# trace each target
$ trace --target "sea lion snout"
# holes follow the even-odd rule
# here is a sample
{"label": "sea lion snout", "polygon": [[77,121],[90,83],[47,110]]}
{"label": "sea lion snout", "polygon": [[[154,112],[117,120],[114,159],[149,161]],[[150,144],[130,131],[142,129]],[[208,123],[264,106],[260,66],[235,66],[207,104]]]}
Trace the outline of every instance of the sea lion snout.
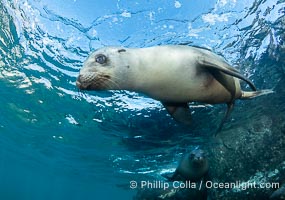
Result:
{"label": "sea lion snout", "polygon": [[82,75],[78,75],[77,79],[76,80],[76,87],[80,89],[81,89],[82,86],[81,81],[82,83],[81,79]]}
{"label": "sea lion snout", "polygon": [[99,85],[100,85],[100,79],[98,78],[98,74],[94,72],[87,72],[89,73],[83,72],[85,73],[80,73],[77,78],[76,83],[77,88],[79,88],[81,90],[88,90],[95,89],[98,88],[94,86]]}
{"label": "sea lion snout", "polygon": [[107,74],[94,72],[83,72],[78,75],[76,82],[76,86],[81,90],[99,90],[108,89],[113,86],[111,85],[116,83],[112,82],[110,82],[111,78],[111,76]]}
{"label": "sea lion snout", "polygon": [[78,78],[77,76],[76,84],[77,88],[79,88],[81,90],[87,90],[88,88],[95,79],[96,77],[96,75],[88,73],[89,74],[79,74]]}
{"label": "sea lion snout", "polygon": [[204,157],[196,157],[192,160],[199,162],[204,160]]}
{"label": "sea lion snout", "polygon": [[82,75],[78,75],[76,82],[76,87],[81,90],[84,90],[86,88],[83,83],[84,81],[83,80],[83,76]]}
{"label": "sea lion snout", "polygon": [[207,162],[205,157],[197,157],[191,161],[194,168],[199,168],[205,165],[206,161]]}

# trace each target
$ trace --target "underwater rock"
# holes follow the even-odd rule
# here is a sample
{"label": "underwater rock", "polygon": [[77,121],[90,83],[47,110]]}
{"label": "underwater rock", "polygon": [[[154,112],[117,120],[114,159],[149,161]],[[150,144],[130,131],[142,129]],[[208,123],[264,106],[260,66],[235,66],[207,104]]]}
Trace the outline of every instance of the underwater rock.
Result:
{"label": "underwater rock", "polygon": [[196,188],[181,188],[183,187],[178,188],[174,188],[172,184],[172,187],[167,188],[165,189],[161,188],[159,189],[155,188],[151,189],[147,188],[138,190],[137,194],[134,196],[133,200],[183,200],[188,199],[203,200],[207,200],[207,192],[204,186],[202,189]]}
{"label": "underwater rock", "polygon": [[[215,188],[208,188],[208,192],[212,200],[242,200],[260,199],[258,200],[268,199],[275,192],[283,191],[283,189],[277,190],[285,180],[285,156],[284,152],[285,146],[285,136],[282,130],[282,123],[285,119],[284,112],[284,92],[282,91],[270,98],[260,98],[253,103],[260,106],[251,106],[249,101],[247,113],[233,112],[233,117],[240,119],[233,122],[231,127],[220,132],[216,139],[221,140],[221,145],[213,146],[209,151],[208,159],[210,164],[209,175],[213,183],[217,183],[222,185]],[[232,183],[231,186],[225,187],[225,183]],[[284,82],[280,81],[280,89]],[[275,91],[280,91],[277,86]]]}
{"label": "underwater rock", "polygon": [[281,127],[281,131],[284,135],[285,133],[285,123],[283,123],[283,125]]}
{"label": "underwater rock", "polygon": [[270,199],[274,200],[274,199],[278,200],[281,199],[285,199],[285,184],[283,184],[280,188],[273,192],[271,196],[270,195]]}
{"label": "underwater rock", "polygon": [[284,99],[285,91],[284,89],[285,79],[274,89],[279,93],[274,93],[272,98],[261,98],[252,103],[248,102],[241,110],[247,110],[247,113],[235,111],[231,117],[238,119],[233,121],[220,132],[216,138],[211,138],[215,141],[219,141],[219,144],[212,145],[207,150],[207,158],[209,165],[208,178],[203,180],[203,190],[178,188],[180,189],[169,188],[165,190],[149,189],[139,190],[134,200],[138,200],[167,199],[165,200],[179,199],[183,200],[187,199],[204,200],[202,199],[221,200],[250,200],[254,199],[263,200],[267,200],[271,197],[273,199],[282,199],[285,188],[281,185],[285,180],[285,136],[284,131],[285,112]]}

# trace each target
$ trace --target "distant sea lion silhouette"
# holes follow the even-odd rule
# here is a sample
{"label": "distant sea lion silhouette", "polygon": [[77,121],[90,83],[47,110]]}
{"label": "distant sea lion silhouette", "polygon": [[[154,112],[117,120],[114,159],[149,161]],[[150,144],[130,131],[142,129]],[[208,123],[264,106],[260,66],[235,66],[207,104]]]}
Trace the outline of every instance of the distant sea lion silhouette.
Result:
{"label": "distant sea lion silhouette", "polygon": [[183,157],[179,163],[178,166],[173,174],[164,174],[163,176],[169,180],[170,181],[190,181],[195,182],[200,180],[207,174],[209,167],[208,161],[203,150],[199,149],[194,149],[189,153],[184,156]]}
{"label": "distant sea lion silhouette", "polygon": [[[262,95],[271,93],[273,90],[263,90],[257,91],[253,83],[228,64],[224,59],[210,51],[202,48],[178,45],[169,45],[167,46],[158,46],[146,48],[129,48],[105,47],[97,50],[90,55],[85,62],[83,67],[80,72],[76,82],[77,87],[81,90],[127,90],[141,92],[153,98],[162,102],[168,112],[176,121],[181,122],[187,125],[191,123],[191,112],[188,105],[189,102],[199,102],[212,104],[227,103],[227,111],[219,127],[217,132],[221,129],[223,124],[229,115],[234,105],[235,99],[250,99]],[[243,80],[250,86],[253,91],[242,91],[240,85],[239,79]]]}

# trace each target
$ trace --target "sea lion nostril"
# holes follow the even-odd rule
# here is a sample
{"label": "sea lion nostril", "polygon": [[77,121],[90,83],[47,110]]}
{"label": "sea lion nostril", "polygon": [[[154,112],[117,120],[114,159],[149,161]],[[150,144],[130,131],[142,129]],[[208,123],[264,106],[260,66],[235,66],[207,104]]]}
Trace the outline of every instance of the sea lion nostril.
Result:
{"label": "sea lion nostril", "polygon": [[76,83],[76,87],[80,89],[81,84],[77,79]]}
{"label": "sea lion nostril", "polygon": [[77,79],[79,82],[82,77],[82,75],[80,73],[77,78]]}
{"label": "sea lion nostril", "polygon": [[82,83],[86,82],[86,80],[88,76],[85,75],[85,76],[81,74],[79,76],[78,74],[77,81],[77,82]]}
{"label": "sea lion nostril", "polygon": [[81,85],[82,81],[82,75],[79,75],[76,80],[76,84],[77,88],[79,88],[80,90],[82,83]]}

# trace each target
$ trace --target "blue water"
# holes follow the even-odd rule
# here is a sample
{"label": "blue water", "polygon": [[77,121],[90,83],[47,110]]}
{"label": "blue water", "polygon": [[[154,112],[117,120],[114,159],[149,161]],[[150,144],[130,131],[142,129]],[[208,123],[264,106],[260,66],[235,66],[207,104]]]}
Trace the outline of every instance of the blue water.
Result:
{"label": "blue water", "polygon": [[[103,0],[99,1],[67,0],[63,1],[49,0],[0,0],[0,80],[1,90],[0,103],[0,199],[14,200],[53,199],[131,199],[135,192],[129,188],[129,181],[134,180],[144,180],[150,177],[158,177],[163,169],[174,169],[177,158],[189,148],[201,145],[207,146],[216,145],[207,139],[222,116],[221,107],[200,106],[193,109],[197,128],[190,130],[175,123],[168,115],[160,103],[140,94],[123,91],[93,92],[79,93],[75,86],[75,81],[83,62],[91,51],[106,45],[117,45],[129,47],[144,47],[165,44],[191,44],[209,48],[222,55],[256,84],[258,88],[274,88],[284,76],[285,67],[284,60],[284,24],[285,2],[281,0],[258,0],[254,1],[240,0],[204,0],[200,2],[192,0],[166,1],[149,1]],[[206,117],[211,123],[201,124]],[[214,118],[217,113],[220,117]]]}

